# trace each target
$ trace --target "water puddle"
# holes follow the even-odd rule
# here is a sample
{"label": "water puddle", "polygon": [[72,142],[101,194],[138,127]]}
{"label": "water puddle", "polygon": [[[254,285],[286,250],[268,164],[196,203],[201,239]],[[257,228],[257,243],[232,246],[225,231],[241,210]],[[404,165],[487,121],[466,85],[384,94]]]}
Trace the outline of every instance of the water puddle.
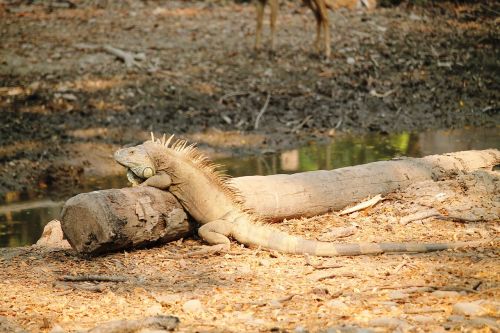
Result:
{"label": "water puddle", "polygon": [[[429,155],[464,150],[495,148],[500,149],[500,133],[496,127],[491,129],[467,129],[386,135],[347,136],[333,140],[329,143],[320,145],[313,143],[305,147],[281,152],[245,157],[221,159],[214,162],[224,165],[228,174],[234,177],[250,175],[267,175],[281,173],[291,173],[324,169],[332,169],[389,159],[399,156],[419,157]],[[13,192],[0,199],[0,247],[10,247],[27,245],[35,243],[40,236],[45,224],[54,218],[58,218],[63,202],[50,200],[50,193],[45,197],[37,197],[33,194]],[[83,192],[108,188],[116,188],[128,186],[126,178],[122,175],[100,179],[88,179],[79,190]]]}
{"label": "water puddle", "polygon": [[500,148],[500,132],[496,129],[473,129],[469,129],[432,131],[420,133],[405,133],[389,135],[375,134],[355,137],[351,136],[335,139],[327,144],[321,145],[313,143],[305,147],[273,154],[265,154],[261,156],[253,156],[238,158],[231,158],[218,160],[219,163],[225,166],[229,174],[233,176],[260,175],[266,175],[282,173],[292,173],[319,170],[327,170],[390,159],[399,156],[420,157],[430,155],[466,150]]}

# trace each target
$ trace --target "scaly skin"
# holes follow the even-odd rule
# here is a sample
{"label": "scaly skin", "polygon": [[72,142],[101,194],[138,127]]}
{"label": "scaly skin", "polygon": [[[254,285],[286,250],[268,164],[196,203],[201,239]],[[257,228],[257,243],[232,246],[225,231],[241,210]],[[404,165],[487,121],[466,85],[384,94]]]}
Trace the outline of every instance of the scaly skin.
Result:
{"label": "scaly skin", "polygon": [[132,183],[169,190],[197,222],[202,224],[197,233],[210,244],[229,248],[230,237],[247,246],[258,246],[286,253],[305,254],[321,256],[357,255],[393,252],[426,252],[473,246],[484,245],[486,241],[440,243],[345,243],[340,244],[308,240],[279,231],[267,225],[263,225],[259,219],[243,208],[236,190],[227,184],[227,177],[215,171],[215,166],[192,145],[187,146],[186,141],[179,140],[170,145],[173,136],[166,140],[155,140],[152,134],[152,140],[137,146],[118,150],[114,156],[116,161],[127,168],[128,177]]}

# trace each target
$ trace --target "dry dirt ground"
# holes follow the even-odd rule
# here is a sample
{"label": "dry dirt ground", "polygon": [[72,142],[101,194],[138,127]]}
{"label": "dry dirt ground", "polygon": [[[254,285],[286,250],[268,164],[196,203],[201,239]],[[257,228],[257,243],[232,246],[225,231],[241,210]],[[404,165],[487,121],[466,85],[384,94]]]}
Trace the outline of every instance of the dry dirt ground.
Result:
{"label": "dry dirt ground", "polygon": [[[87,169],[109,175],[109,156],[118,145],[140,141],[150,130],[179,134],[196,140],[213,150],[233,154],[296,146],[311,138],[320,139],[341,132],[391,132],[437,128],[458,128],[467,125],[494,127],[499,124],[499,6],[497,1],[457,4],[445,2],[424,8],[407,6],[378,9],[372,13],[341,11],[331,13],[333,56],[323,60],[312,48],[316,25],[310,11],[294,0],[281,3],[276,54],[253,52],[255,14],[253,4],[225,1],[106,1],[102,0],[42,1],[2,0],[0,4],[0,107],[2,113],[0,125],[0,175],[0,192],[43,189],[55,185],[73,186]],[[137,59],[128,66],[105,50],[106,45],[134,54]],[[264,109],[256,130],[257,114]],[[214,132],[220,139],[211,140]],[[233,133],[244,133],[242,139]]]}
{"label": "dry dirt ground", "polygon": [[[90,259],[79,258],[72,250],[54,249],[35,246],[0,250],[0,333],[6,319],[32,332],[46,332],[55,328],[69,332],[88,329],[112,320],[141,318],[157,315],[170,315],[179,318],[178,332],[497,332],[500,328],[500,250],[500,179],[497,172],[476,171],[447,179],[417,183],[402,191],[393,193],[372,208],[344,216],[333,213],[306,219],[289,220],[275,225],[279,229],[309,238],[331,241],[344,242],[423,242],[489,240],[482,247],[422,254],[402,254],[328,258],[287,255],[233,245],[229,253],[187,257],[183,256],[201,247],[200,241],[192,239],[175,242],[159,247],[112,254]],[[66,275],[99,275],[125,279],[121,282],[64,282],[59,279]],[[443,217],[418,220],[403,224],[401,217],[418,214],[431,208],[438,210]]]}
{"label": "dry dirt ground", "polygon": [[[498,3],[491,1],[460,5],[446,3],[425,9],[403,7],[380,9],[370,14],[343,12],[332,13],[333,57],[325,61],[310,51],[315,27],[310,14],[296,2],[283,2],[276,54],[253,52],[254,11],[252,5],[218,1],[0,1],[0,109],[0,193],[50,185],[48,180],[56,178],[72,185],[87,165],[98,166],[118,145],[147,138],[148,130],[183,134],[216,151],[244,152],[295,145],[310,137],[321,138],[343,130],[359,133],[370,131],[388,132],[466,126],[495,126],[499,124],[498,46],[499,42]],[[117,253],[91,259],[78,258],[72,250],[34,247],[0,249],[0,328],[8,332],[6,320],[34,332],[62,329],[71,332],[119,319],[136,319],[158,314],[178,316],[180,332],[281,332],[332,331],[343,325],[356,326],[345,332],[363,332],[359,327],[384,332],[494,332],[499,330],[499,243],[495,240],[479,248],[419,254],[323,258],[286,255],[233,245],[231,253],[181,259],[182,255],[201,247],[201,241],[189,239],[160,247]],[[439,241],[499,238],[498,173],[422,185],[394,195],[368,210],[341,217],[334,213],[309,219],[285,221],[275,227],[306,237],[323,239],[346,227],[354,233],[335,241]],[[430,204],[442,213],[461,211],[455,220],[431,218],[402,225],[399,217],[428,209]],[[60,276],[96,274],[127,278],[124,282],[62,282]],[[108,45],[138,54],[138,66],[128,67],[98,46]],[[269,95],[269,102],[256,131],[255,122]]]}

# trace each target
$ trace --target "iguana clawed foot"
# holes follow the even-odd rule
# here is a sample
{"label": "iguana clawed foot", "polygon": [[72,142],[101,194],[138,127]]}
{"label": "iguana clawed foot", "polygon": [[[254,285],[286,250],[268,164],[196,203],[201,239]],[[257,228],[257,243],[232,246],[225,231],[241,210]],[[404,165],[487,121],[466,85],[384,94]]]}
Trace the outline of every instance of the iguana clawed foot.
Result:
{"label": "iguana clawed foot", "polygon": [[230,236],[233,228],[233,224],[225,219],[221,219],[219,220],[213,221],[203,225],[198,229],[198,233],[200,237],[208,243],[212,245],[222,245],[226,244],[229,245],[230,243],[228,236]]}
{"label": "iguana clawed foot", "polygon": [[168,189],[172,182],[171,178],[168,174],[164,173],[160,173],[148,178],[141,183],[140,182],[140,186],[149,186],[164,190]]}

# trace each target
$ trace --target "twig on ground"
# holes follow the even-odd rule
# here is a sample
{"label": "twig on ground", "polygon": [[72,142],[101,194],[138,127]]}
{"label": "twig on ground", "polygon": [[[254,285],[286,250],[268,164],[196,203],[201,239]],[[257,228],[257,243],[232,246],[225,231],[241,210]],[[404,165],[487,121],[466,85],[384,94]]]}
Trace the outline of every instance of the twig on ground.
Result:
{"label": "twig on ground", "polygon": [[456,213],[450,212],[449,211],[448,215],[439,215],[439,218],[442,219],[453,220],[465,222],[479,222],[484,221],[484,218],[480,217],[467,217]]}
{"label": "twig on ground", "polygon": [[407,266],[408,260],[406,258],[394,269],[393,274],[394,274],[398,273],[400,269],[404,267],[406,264]]}
{"label": "twig on ground", "polygon": [[431,208],[426,210],[415,213],[404,217],[400,219],[400,224],[405,225],[411,222],[422,220],[430,217],[434,217],[445,220],[452,220],[466,222],[479,222],[485,220],[481,217],[467,217],[457,213],[449,212],[448,215],[444,215],[434,208]]}
{"label": "twig on ground", "polygon": [[404,310],[405,313],[408,314],[415,314],[428,313],[432,313],[445,312],[445,310],[444,309],[440,309],[433,307],[423,307],[425,308],[420,308]]}
{"label": "twig on ground", "polygon": [[[376,287],[380,290],[391,289],[407,289],[412,288],[429,287],[423,284],[412,284],[410,285],[387,285]],[[372,289],[371,287],[370,289]]]}
{"label": "twig on ground", "polygon": [[276,299],[267,300],[259,301],[254,301],[249,303],[245,303],[248,304],[258,306],[264,306],[268,304],[274,304],[283,303],[290,300],[294,297],[302,294],[296,293],[295,293]]}
{"label": "twig on ground", "polygon": [[322,265],[310,265],[315,269],[320,270],[325,269],[340,268],[345,266],[343,265],[337,264],[333,264],[327,265],[329,264],[326,264]]}
{"label": "twig on ground", "polygon": [[466,292],[471,293],[478,293],[478,291],[467,287],[453,286],[443,286],[441,287],[435,287],[437,290],[446,291]]}
{"label": "twig on ground", "polygon": [[333,273],[330,273],[321,275],[314,277],[314,280],[317,281],[321,281],[326,279],[335,278],[346,278],[344,277],[351,278],[357,278],[357,276],[355,274],[347,272],[337,272]]}
{"label": "twig on ground", "polygon": [[438,60],[437,63],[437,67],[445,67],[449,69],[451,69],[451,68],[453,64],[454,63],[447,61],[449,62],[442,62]]}
{"label": "twig on ground", "polygon": [[372,96],[382,98],[386,97],[390,95],[395,92],[395,89],[390,90],[384,93],[379,93],[374,89],[373,89],[368,93]]}
{"label": "twig on ground", "polygon": [[295,296],[300,295],[295,293],[287,296],[285,296],[274,300],[272,301],[281,302],[279,303],[285,302],[290,300]]}
{"label": "twig on ground", "polygon": [[377,62],[374,56],[375,55],[370,55],[370,60],[373,62],[374,66],[378,68],[379,67],[380,67],[379,63]]}
{"label": "twig on ground", "polygon": [[105,45],[100,48],[105,51],[113,55],[114,55],[120,59],[123,60],[127,67],[129,68],[134,66],[141,67],[141,65],[135,60],[143,60],[144,56],[140,54],[135,54],[127,52],[109,45]]}
{"label": "twig on ground", "polygon": [[76,43],[78,44],[74,44],[74,47],[81,50],[95,50],[100,48],[100,46],[98,45],[83,43]]}
{"label": "twig on ground", "polygon": [[230,248],[230,246],[226,244],[216,244],[218,245],[207,246],[199,250],[190,252],[186,254],[182,255],[182,257],[187,257],[202,256],[217,253],[225,253],[229,252]]}
{"label": "twig on ground", "polygon": [[136,60],[144,60],[145,58],[144,54],[140,53],[136,54],[125,51],[114,47],[109,45],[97,45],[82,43],[78,43],[74,46],[79,49],[97,50],[101,50],[111,54],[122,60],[126,65],[129,68],[133,66],[142,67]]}
{"label": "twig on ground", "polygon": [[50,2],[48,6],[51,10],[54,9],[66,9],[68,8],[73,9],[77,8],[77,5],[70,1],[66,0],[64,1],[60,1],[59,3],[52,1]]}
{"label": "twig on ground", "polygon": [[290,131],[293,133],[295,133],[303,127],[305,123],[311,119],[313,117],[309,115],[307,116],[297,125]]}
{"label": "twig on ground", "polygon": [[246,95],[250,94],[249,92],[239,91],[235,91],[237,92],[228,93],[222,96],[218,101],[219,104],[222,104],[224,100],[225,100],[230,97],[232,97]]}
{"label": "twig on ground", "polygon": [[500,15],[500,12],[488,7],[487,5],[481,4],[479,5],[484,9],[493,13],[497,15]]}
{"label": "twig on ground", "polygon": [[[64,290],[63,290],[60,292],[56,293],[57,296],[63,296],[68,295],[73,293],[73,288],[68,287],[68,289]],[[54,287],[57,287],[57,285],[54,285]]]}
{"label": "twig on ground", "polygon": [[333,239],[335,239],[347,237],[354,235],[357,231],[357,227],[353,225],[352,226],[344,227],[338,227],[329,229],[327,232],[322,235],[318,236],[318,240],[323,241],[330,241]]}
{"label": "twig on ground", "polygon": [[147,317],[142,319],[134,320],[117,320],[108,322],[95,327],[87,331],[87,333],[111,333],[128,332],[132,333],[144,330],[153,331],[173,331],[178,325],[180,321],[177,317],[171,316],[157,315],[159,316]]}
{"label": "twig on ground", "polygon": [[457,286],[435,286],[419,284],[413,285],[400,285],[382,286],[378,287],[379,290],[392,289],[398,289],[405,290],[406,293],[421,292],[426,292],[438,290],[443,291],[455,291],[459,292],[463,291],[473,293],[477,293],[479,292],[470,288]]}
{"label": "twig on ground", "polygon": [[254,128],[256,130],[258,129],[259,125],[260,119],[264,113],[266,111],[269,104],[270,98],[271,98],[271,94],[269,92],[268,94],[264,105],[258,114],[255,121]]}
{"label": "twig on ground", "polygon": [[406,288],[404,289],[404,293],[413,294],[411,293],[416,293],[431,292],[436,290],[438,288],[431,286],[424,286],[420,287],[414,287]]}
{"label": "twig on ground", "polygon": [[372,206],[385,199],[379,194],[370,199],[360,203],[350,208],[345,209],[338,213],[338,215],[343,215],[352,213],[356,211],[362,210]]}
{"label": "twig on ground", "polygon": [[[94,285],[82,284],[72,284],[65,282],[55,282],[53,285],[54,287],[64,289],[69,289],[64,292],[64,294],[68,294],[72,292],[74,290],[80,290],[94,292],[102,292],[106,290],[106,286],[105,286],[101,284]],[[63,295],[62,293],[59,295]]]}
{"label": "twig on ground", "polygon": [[306,263],[307,266],[311,266],[315,269],[322,270],[320,269],[324,269],[339,268],[344,267],[344,265],[336,264],[321,264],[321,265],[313,263],[309,254],[305,254],[304,256]]}
{"label": "twig on ground", "polygon": [[97,275],[80,275],[74,276],[66,275],[59,277],[60,282],[61,281],[70,281],[74,282],[91,281],[112,282],[124,282],[129,280],[129,278],[123,276],[119,276]]}
{"label": "twig on ground", "polygon": [[432,208],[427,210],[422,211],[406,216],[402,217],[400,221],[400,224],[405,225],[411,222],[425,219],[430,217],[441,216],[441,214],[436,209]]}

